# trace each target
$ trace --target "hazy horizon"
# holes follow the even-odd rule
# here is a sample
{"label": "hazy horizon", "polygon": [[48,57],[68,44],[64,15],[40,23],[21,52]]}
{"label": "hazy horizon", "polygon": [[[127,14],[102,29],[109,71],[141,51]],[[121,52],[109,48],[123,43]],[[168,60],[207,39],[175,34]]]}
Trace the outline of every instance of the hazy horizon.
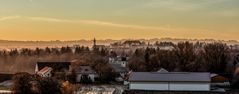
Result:
{"label": "hazy horizon", "polygon": [[167,37],[185,39],[204,39],[227,40],[235,40],[239,41],[239,11],[238,0],[124,0],[126,1],[118,0],[53,0],[0,0],[0,39],[5,40],[33,41],[70,40],[79,40],[83,39],[87,40],[91,40],[95,37],[100,40],[105,39],[112,39],[116,40],[125,39],[142,39],[163,38]]}
{"label": "hazy horizon", "polygon": [[233,42],[239,42],[238,40],[225,40],[221,39],[205,38],[200,39],[192,38],[176,38],[170,37],[154,38],[129,38],[113,39],[107,38],[103,39],[105,38],[100,39],[95,37],[93,37],[89,39],[79,39],[63,40],[58,39],[48,40],[14,40],[8,39],[10,40],[6,39],[0,39],[0,41],[7,41],[11,42],[9,41],[15,42],[13,41],[20,42],[56,42],[58,41],[63,42],[78,41],[93,41],[95,39],[99,41],[109,41],[107,40],[111,41],[109,40],[113,41],[117,41],[132,40],[181,40],[196,41],[218,41]]}

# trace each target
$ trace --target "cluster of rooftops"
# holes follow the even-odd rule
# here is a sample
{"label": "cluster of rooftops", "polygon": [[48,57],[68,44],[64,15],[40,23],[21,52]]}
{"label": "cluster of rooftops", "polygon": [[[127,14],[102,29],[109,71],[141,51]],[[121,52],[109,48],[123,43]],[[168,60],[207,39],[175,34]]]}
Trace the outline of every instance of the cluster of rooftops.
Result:
{"label": "cluster of rooftops", "polygon": [[[187,91],[187,90],[192,91],[207,91],[211,90],[211,83],[212,77],[214,77],[218,76],[218,75],[205,72],[169,72],[163,68],[157,72],[132,72],[121,66],[116,64],[111,64],[113,69],[115,69],[116,72],[121,73],[123,74],[121,75],[128,75],[128,77],[124,77],[124,78],[128,78],[123,80],[129,85],[129,89],[144,90],[152,90],[150,89],[157,90],[171,90],[170,87],[173,87],[176,91],[178,87],[181,87],[181,89]],[[52,70],[56,71],[65,70],[69,70],[70,68],[71,62],[38,62],[36,66],[36,72],[47,72]],[[89,75],[89,77],[97,77],[97,72],[94,70],[89,66],[78,66],[75,72],[80,75],[78,76],[85,75]],[[160,87],[169,87],[167,88],[162,88]],[[150,87],[150,86],[154,86],[155,87]]]}

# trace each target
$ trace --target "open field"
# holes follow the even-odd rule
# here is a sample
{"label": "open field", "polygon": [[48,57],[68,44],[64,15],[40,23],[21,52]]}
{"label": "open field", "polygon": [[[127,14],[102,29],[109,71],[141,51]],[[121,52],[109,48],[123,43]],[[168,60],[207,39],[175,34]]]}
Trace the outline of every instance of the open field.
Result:
{"label": "open field", "polygon": [[75,94],[122,94],[124,89],[126,88],[125,86],[121,85],[82,85],[84,86],[79,86],[81,87],[77,88],[77,93]]}

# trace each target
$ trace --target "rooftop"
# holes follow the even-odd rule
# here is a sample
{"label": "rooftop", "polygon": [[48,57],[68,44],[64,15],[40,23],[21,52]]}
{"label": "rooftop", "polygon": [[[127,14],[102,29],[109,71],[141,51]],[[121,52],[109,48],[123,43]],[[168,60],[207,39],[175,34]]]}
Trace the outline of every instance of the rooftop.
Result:
{"label": "rooftop", "polygon": [[127,70],[124,66],[123,68],[120,64],[110,64],[110,65],[116,73],[123,73],[127,72]]}
{"label": "rooftop", "polygon": [[77,67],[75,71],[77,72],[75,73],[84,74],[96,74],[96,71],[94,70],[89,66],[81,66]]}
{"label": "rooftop", "polygon": [[170,72],[166,73],[152,72],[132,72],[132,73],[129,78],[129,81],[134,82],[209,82],[211,81],[210,77],[210,73],[197,73],[181,72]]}
{"label": "rooftop", "polygon": [[38,72],[39,73],[45,73],[52,70],[52,68],[50,67],[45,67]]}
{"label": "rooftop", "polygon": [[45,67],[50,67],[56,71],[58,71],[64,69],[69,69],[69,67],[71,64],[71,62],[53,62],[49,61],[51,62],[37,62],[37,63],[39,70],[43,69]]}

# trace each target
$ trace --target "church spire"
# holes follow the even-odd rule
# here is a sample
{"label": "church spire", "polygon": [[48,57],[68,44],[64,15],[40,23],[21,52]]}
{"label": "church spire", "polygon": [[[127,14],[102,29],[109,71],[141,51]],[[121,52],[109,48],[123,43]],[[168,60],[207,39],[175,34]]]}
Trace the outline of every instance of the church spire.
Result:
{"label": "church spire", "polygon": [[93,44],[92,48],[95,49],[96,49],[96,39],[94,37]]}
{"label": "church spire", "polygon": [[93,43],[93,47],[96,47],[96,39],[94,37]]}

